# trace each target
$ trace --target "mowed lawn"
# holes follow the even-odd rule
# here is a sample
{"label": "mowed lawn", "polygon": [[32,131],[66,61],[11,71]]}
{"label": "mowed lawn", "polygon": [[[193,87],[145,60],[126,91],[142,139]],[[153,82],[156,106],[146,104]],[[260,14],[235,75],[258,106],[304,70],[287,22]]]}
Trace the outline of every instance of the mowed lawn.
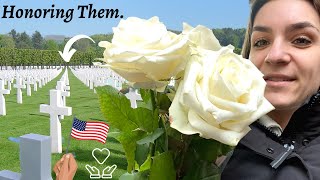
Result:
{"label": "mowed lawn", "polygon": [[[37,92],[32,91],[32,96],[26,96],[26,88],[23,92],[23,104],[16,104],[16,89],[12,86],[11,95],[5,95],[7,111],[7,116],[0,116],[0,170],[10,170],[16,172],[20,172],[19,152],[19,143],[9,140],[26,134],[32,133],[50,136],[50,129],[49,114],[40,113],[40,104],[49,104],[49,90],[55,88],[57,82],[60,78],[64,71],[56,78],[40,89],[39,87]],[[110,126],[107,142],[103,144],[97,141],[79,140],[71,138],[70,143],[69,152],[75,153],[78,169],[74,179],[77,180],[85,180],[90,179],[90,174],[85,168],[86,164],[97,167],[100,171],[100,175],[105,167],[116,164],[118,168],[114,171],[112,179],[118,179],[120,175],[126,172],[127,163],[125,157],[121,144],[113,137],[118,131]],[[71,96],[67,98],[67,106],[72,107],[72,116],[67,116],[62,120],[63,154],[52,154],[52,169],[54,165],[62,156],[65,153],[68,142],[73,116],[75,116],[81,120],[86,120],[103,121],[108,122],[103,116],[100,110],[99,105],[98,96],[73,75],[69,69],[70,91]],[[110,155],[103,165],[98,164],[91,154],[94,148],[108,148],[110,151]],[[52,177],[55,179],[55,175],[52,170]]]}

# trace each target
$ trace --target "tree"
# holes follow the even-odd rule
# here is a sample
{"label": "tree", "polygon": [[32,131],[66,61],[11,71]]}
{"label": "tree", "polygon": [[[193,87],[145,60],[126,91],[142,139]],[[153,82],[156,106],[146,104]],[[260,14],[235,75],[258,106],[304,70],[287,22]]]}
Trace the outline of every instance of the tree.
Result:
{"label": "tree", "polygon": [[32,44],[32,42],[30,37],[26,32],[22,32],[24,33],[18,34],[17,39],[16,47],[18,48],[25,49],[29,49],[33,47]]}
{"label": "tree", "polygon": [[3,48],[13,48],[15,47],[15,43],[14,39],[10,36],[6,35],[0,35],[0,47]]}
{"label": "tree", "polygon": [[36,31],[35,32],[32,36],[32,44],[35,49],[43,49],[44,47],[44,39],[40,33],[41,32]]}
{"label": "tree", "polygon": [[56,41],[52,40],[46,40],[44,44],[44,49],[49,50],[59,50],[59,46]]}
{"label": "tree", "polygon": [[84,52],[87,51],[90,46],[90,43],[92,43],[91,40],[87,39],[82,39],[77,41],[73,44],[73,48],[77,49],[76,50]]}
{"label": "tree", "polygon": [[12,29],[9,33],[9,35],[15,40],[13,41],[17,41],[18,34],[17,33],[15,30],[16,29]]}

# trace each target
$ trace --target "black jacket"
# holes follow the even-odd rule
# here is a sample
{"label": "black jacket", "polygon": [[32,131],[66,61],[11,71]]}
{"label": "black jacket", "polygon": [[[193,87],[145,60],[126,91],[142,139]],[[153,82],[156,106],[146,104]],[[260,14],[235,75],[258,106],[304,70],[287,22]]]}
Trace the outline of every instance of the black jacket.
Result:
{"label": "black jacket", "polygon": [[221,177],[222,180],[320,180],[320,105],[316,105],[310,109],[305,106],[296,111],[281,136],[279,137],[275,135],[260,124],[256,122],[251,125],[252,130],[241,140],[234,150],[232,155],[226,164]]}

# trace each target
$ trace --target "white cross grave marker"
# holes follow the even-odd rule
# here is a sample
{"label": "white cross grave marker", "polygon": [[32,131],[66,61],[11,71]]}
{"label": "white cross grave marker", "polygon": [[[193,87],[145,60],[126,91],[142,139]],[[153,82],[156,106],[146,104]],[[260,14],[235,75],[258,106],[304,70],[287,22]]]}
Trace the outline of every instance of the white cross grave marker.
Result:
{"label": "white cross grave marker", "polygon": [[7,87],[10,92],[11,90],[11,88],[12,84],[11,86],[12,80],[8,80]]}
{"label": "white cross grave marker", "polygon": [[14,88],[18,89],[17,90],[17,102],[18,104],[22,104],[22,90],[20,89],[24,89],[27,87],[22,83],[22,81],[23,83],[22,78],[18,77],[16,79],[16,85],[15,83]]}
{"label": "white cross grave marker", "polygon": [[42,88],[43,84],[43,78],[40,77],[39,82],[39,88]]}
{"label": "white cross grave marker", "polygon": [[10,91],[5,89],[4,88],[4,81],[2,80],[0,80],[0,115],[1,115],[5,116],[6,114],[6,104],[4,94],[10,94]]}
{"label": "white cross grave marker", "polygon": [[[62,106],[66,106],[66,97],[70,97],[70,92],[65,90],[68,89],[66,88],[70,86],[66,86],[64,82],[65,81],[57,81],[57,84],[56,89],[61,91],[61,101],[62,99],[61,104]],[[60,115],[60,119],[64,119],[64,115]]]}
{"label": "white cross grave marker", "polygon": [[126,99],[129,99],[131,104],[131,108],[137,108],[137,104],[136,101],[138,100],[142,100],[142,98],[140,94],[138,94],[136,89],[130,88],[128,93],[127,93],[124,95],[128,98]]}
{"label": "white cross grave marker", "polygon": [[59,115],[63,115],[70,116],[72,113],[72,108],[70,107],[63,107],[61,104],[61,91],[52,89],[51,91],[50,89],[50,105],[42,104],[40,106],[40,112],[50,114],[50,135],[52,139],[51,143],[51,147],[52,153],[62,153],[62,145],[61,128],[61,124],[59,120]]}
{"label": "white cross grave marker", "polygon": [[27,90],[27,96],[31,96],[31,84],[33,84],[32,78],[30,76],[28,77],[27,78],[26,84]]}
{"label": "white cross grave marker", "polygon": [[37,82],[37,80],[35,78],[33,84],[34,82],[34,90],[36,93],[37,90],[37,85],[38,87]]}

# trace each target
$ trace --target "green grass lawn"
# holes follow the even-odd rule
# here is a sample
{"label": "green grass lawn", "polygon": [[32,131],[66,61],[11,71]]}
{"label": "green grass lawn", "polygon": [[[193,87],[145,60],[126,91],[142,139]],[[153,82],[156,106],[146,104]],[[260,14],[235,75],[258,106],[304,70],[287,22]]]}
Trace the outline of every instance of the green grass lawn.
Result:
{"label": "green grass lawn", "polygon": [[[58,77],[53,80],[43,87],[39,88],[37,92],[32,91],[32,96],[26,96],[26,90],[23,91],[23,104],[16,104],[16,89],[12,88],[10,95],[5,95],[7,111],[7,116],[0,116],[0,170],[10,170],[16,172],[20,172],[19,152],[19,144],[11,141],[7,138],[12,137],[18,137],[26,134],[33,133],[50,136],[49,118],[49,114],[40,113],[40,104],[49,104],[49,90],[55,88],[57,81],[61,78],[62,72]],[[101,172],[106,166],[117,165],[117,169],[113,172],[113,179],[118,179],[120,175],[126,172],[127,163],[125,157],[124,152],[121,145],[113,136],[115,130],[110,126],[107,142],[103,144],[97,141],[81,141],[71,138],[69,152],[75,153],[78,166],[78,169],[74,179],[76,180],[89,179],[89,173],[85,168],[86,164],[97,167]],[[63,154],[52,154],[52,168],[65,152],[67,145],[73,118],[75,116],[81,120],[90,120],[107,121],[103,116],[99,108],[99,103],[97,95],[74,76],[69,69],[70,91],[71,96],[67,98],[67,106],[72,107],[72,116],[67,116],[62,120]],[[108,148],[110,151],[110,156],[103,165],[98,164],[91,154],[92,150],[96,148]],[[52,170],[52,176],[54,180],[56,176]]]}

